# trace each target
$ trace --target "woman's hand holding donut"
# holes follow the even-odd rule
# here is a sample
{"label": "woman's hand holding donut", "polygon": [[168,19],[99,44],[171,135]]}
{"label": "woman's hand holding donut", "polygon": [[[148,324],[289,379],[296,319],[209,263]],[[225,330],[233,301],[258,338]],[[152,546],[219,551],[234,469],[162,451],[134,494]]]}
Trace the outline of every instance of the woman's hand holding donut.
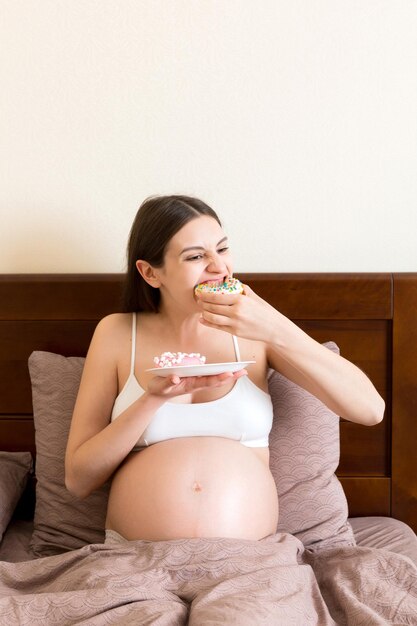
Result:
{"label": "woman's hand holding donut", "polygon": [[229,382],[247,374],[247,370],[243,369],[236,372],[225,372],[220,374],[204,376],[180,377],[174,374],[167,377],[157,376],[153,377],[149,382],[147,392],[152,395],[167,399],[191,393],[195,391],[203,389],[219,387]]}
{"label": "woman's hand holding donut", "polygon": [[270,343],[277,333],[277,328],[287,319],[260,297],[248,286],[244,284],[244,294],[210,293],[198,293],[196,297],[202,312],[200,321],[203,325],[225,331],[243,338]]}

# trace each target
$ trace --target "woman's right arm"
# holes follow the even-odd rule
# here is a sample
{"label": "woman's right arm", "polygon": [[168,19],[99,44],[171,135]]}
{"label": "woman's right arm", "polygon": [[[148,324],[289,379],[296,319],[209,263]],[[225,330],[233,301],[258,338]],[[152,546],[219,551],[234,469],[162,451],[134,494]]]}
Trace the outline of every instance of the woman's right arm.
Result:
{"label": "woman's right arm", "polygon": [[165,402],[165,398],[146,392],[131,405],[113,422],[109,423],[111,413],[118,389],[116,355],[121,342],[121,327],[118,315],[110,315],[99,322],[94,333],[87,355],[72,418],[65,459],[65,483],[68,490],[82,499],[106,482],[131,450],[152,419],[158,408]]}

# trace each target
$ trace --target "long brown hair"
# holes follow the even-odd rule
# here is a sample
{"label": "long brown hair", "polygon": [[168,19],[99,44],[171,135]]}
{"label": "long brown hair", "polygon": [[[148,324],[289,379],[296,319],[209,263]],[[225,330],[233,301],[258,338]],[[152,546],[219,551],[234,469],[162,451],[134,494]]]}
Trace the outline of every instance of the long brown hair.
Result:
{"label": "long brown hair", "polygon": [[166,248],[169,241],[186,223],[202,215],[213,217],[221,225],[220,220],[214,210],[201,200],[196,198],[182,195],[170,195],[168,196],[151,196],[142,203],[135,217],[130,233],[127,251],[127,268],[122,299],[122,308],[123,312],[144,311],[158,312],[160,302],[160,290],[152,287],[142,278],[136,267],[136,260],[145,260],[154,267],[162,267]]}

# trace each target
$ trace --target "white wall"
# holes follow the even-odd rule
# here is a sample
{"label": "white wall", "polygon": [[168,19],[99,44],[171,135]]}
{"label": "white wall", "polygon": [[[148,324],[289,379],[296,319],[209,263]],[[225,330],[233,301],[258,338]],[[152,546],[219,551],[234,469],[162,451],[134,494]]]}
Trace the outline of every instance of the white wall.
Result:
{"label": "white wall", "polygon": [[417,271],[417,2],[413,0],[37,0],[0,0],[0,272],[117,272],[125,270],[125,248],[130,226],[140,203],[149,195],[175,193],[200,196],[218,211],[231,238],[236,271]]}

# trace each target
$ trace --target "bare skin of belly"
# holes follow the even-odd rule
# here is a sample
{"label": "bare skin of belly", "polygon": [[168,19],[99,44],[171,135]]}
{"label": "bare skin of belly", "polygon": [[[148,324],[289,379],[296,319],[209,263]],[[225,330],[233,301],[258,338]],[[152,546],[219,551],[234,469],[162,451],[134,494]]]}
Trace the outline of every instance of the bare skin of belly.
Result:
{"label": "bare skin of belly", "polygon": [[138,452],[130,454],[114,476],[109,497],[106,528],[115,530],[128,540],[141,539],[153,541],[197,537],[226,537],[258,540],[275,532],[278,520],[278,501],[275,483],[269,468],[269,448],[249,448],[236,441],[218,437],[187,437],[164,441]]}

